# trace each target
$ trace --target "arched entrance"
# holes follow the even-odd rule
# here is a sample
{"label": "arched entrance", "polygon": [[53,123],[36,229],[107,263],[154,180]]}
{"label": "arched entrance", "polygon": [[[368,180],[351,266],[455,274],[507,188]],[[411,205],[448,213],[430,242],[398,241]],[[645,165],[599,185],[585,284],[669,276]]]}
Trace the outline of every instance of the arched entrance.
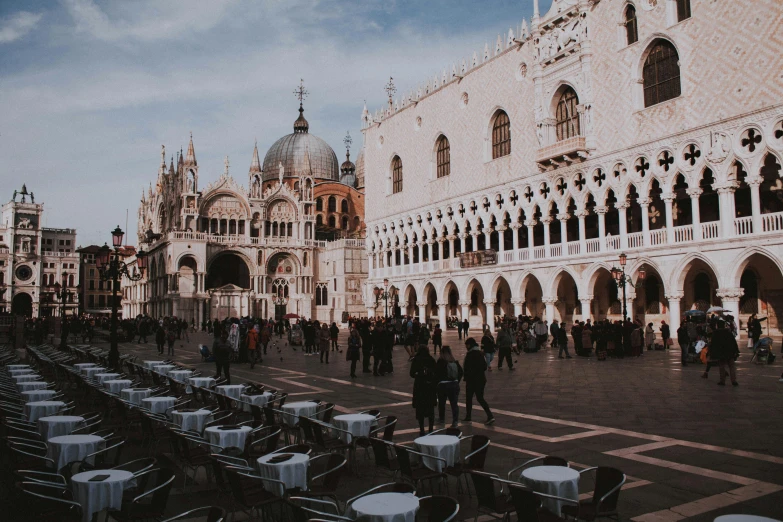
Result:
{"label": "arched entrance", "polygon": [[[404,311],[405,315],[412,317],[418,316],[417,297],[417,293],[415,289],[412,285],[408,285],[405,290],[403,297],[403,303]],[[424,318],[419,318],[420,320],[424,320]]]}
{"label": "arched entrance", "polygon": [[748,257],[739,267],[741,273],[739,285],[744,291],[739,304],[739,320],[744,326],[751,314],[756,314],[760,317],[767,317],[767,325],[763,325],[766,332],[768,324],[770,331],[780,329],[780,319],[783,314],[783,276],[777,264],[768,257],[758,252]]}
{"label": "arched entrance", "polygon": [[554,284],[556,298],[555,307],[556,321],[564,322],[569,325],[573,323],[575,317],[581,315],[581,304],[579,300],[578,288],[576,283],[570,273],[563,271],[556,277]]}
{"label": "arched entrance", "polygon": [[541,285],[538,279],[531,274],[527,276],[523,279],[521,292],[524,297],[523,310],[523,314],[533,318],[538,317],[542,317],[544,313],[544,306],[542,300],[543,293]]}
{"label": "arched entrance", "polygon": [[461,309],[459,305],[459,291],[456,285],[450,280],[445,287],[445,294],[447,297],[447,310],[446,312],[447,318],[457,318],[462,320],[461,313]]}
{"label": "arched entrance", "polygon": [[656,269],[650,265],[645,263],[638,267],[632,277],[633,281],[639,283],[639,270],[645,269],[645,278],[643,282],[636,287],[636,296],[633,302],[633,317],[641,321],[645,324],[652,322],[657,325],[663,320],[668,321],[668,302],[665,297],[665,290],[662,278]]}
{"label": "arched entrance", "polygon": [[500,324],[504,316],[510,318],[514,318],[514,309],[511,300],[512,296],[510,286],[504,277],[499,277],[494,283],[493,288],[495,303],[493,312],[495,316],[495,324]]}
{"label": "arched entrance", "polygon": [[478,281],[474,279],[468,284],[467,293],[470,302],[469,307],[469,322],[471,330],[482,330],[484,325],[486,322],[486,307],[484,303],[484,293],[483,289]]}
{"label": "arched entrance", "polygon": [[[426,304],[425,309],[425,316],[421,321],[430,321],[430,318],[438,319],[439,308],[437,304],[437,293],[434,287],[431,283],[428,283],[423,290]],[[443,327],[446,325],[440,325]]]}
{"label": "arched entrance", "polygon": [[298,264],[291,254],[285,253],[277,253],[269,258],[267,264],[267,284],[266,293],[273,295],[271,304],[274,308],[274,316],[276,321],[282,320],[287,313],[296,311],[296,307],[291,306],[290,302],[293,295],[298,293],[297,288]]}
{"label": "arched entrance", "polygon": [[193,293],[198,291],[195,277],[198,271],[197,268],[197,261],[191,256],[187,256],[180,259],[178,270],[178,288],[180,295]]}
{"label": "arched entrance", "polygon": [[718,286],[717,278],[710,265],[700,258],[696,258],[689,262],[687,266],[683,268],[683,276],[681,276],[681,281],[684,294],[682,302],[682,310],[698,309],[706,312],[709,307],[721,305],[721,300],[717,297],[716,293]]}
{"label": "arched entrance", "polygon": [[590,286],[593,295],[592,306],[592,316],[594,320],[618,320],[622,319],[622,305],[620,301],[620,293],[616,282],[608,269],[601,267],[596,270],[591,278],[592,282]]}
{"label": "arched entrance", "polygon": [[33,311],[33,301],[31,296],[26,293],[18,293],[13,297],[12,304],[12,315],[21,315],[27,317],[32,317]]}
{"label": "arched entrance", "polygon": [[244,259],[238,254],[231,252],[227,252],[218,255],[211,263],[207,270],[206,289],[218,288],[229,284],[237,286],[244,289],[250,289],[250,274],[248,266]]}

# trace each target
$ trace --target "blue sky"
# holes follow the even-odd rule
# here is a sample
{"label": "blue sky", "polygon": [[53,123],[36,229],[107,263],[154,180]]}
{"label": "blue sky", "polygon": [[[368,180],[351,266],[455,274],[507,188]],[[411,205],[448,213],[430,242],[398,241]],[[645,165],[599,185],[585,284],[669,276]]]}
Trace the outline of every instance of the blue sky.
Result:
{"label": "blue sky", "polygon": [[[228,154],[234,179],[245,185],[255,138],[262,156],[275,139],[291,132],[298,106],[292,92],[302,77],[310,94],[304,105],[311,132],[325,139],[342,159],[342,138],[348,130],[354,138],[354,158],[361,140],[360,115],[365,100],[372,111],[385,101],[384,84],[393,76],[401,94],[472,53],[532,16],[532,0],[419,0],[132,0],[3,0],[0,5],[0,197],[5,202],[23,182],[45,203],[46,227],[77,227],[79,244],[104,243],[117,223],[124,228],[128,208],[130,231],[135,232],[135,219],[142,190],[155,181],[162,143],[169,156],[185,146],[192,130],[202,186],[218,177]],[[541,13],[547,10],[551,0],[541,0]]]}

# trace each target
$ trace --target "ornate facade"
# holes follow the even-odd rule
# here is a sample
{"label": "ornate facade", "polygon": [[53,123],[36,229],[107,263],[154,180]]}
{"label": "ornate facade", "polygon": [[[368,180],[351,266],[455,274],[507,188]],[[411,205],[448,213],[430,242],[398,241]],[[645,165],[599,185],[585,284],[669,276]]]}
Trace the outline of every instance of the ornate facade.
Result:
{"label": "ornate facade", "polygon": [[[526,313],[556,320],[620,318],[622,293],[609,273],[622,251],[629,256],[626,269],[635,283],[626,287],[630,316],[648,322],[668,321],[676,329],[685,310],[720,305],[744,320],[751,312],[769,316],[773,330],[783,309],[783,180],[780,173],[783,154],[783,59],[775,46],[781,7],[775,0],[716,2],[693,0],[555,0],[549,12],[541,17],[536,0],[533,20],[497,38],[496,44],[454,65],[377,112],[363,111],[366,184],[380,189],[367,193],[369,279],[364,292],[370,315],[376,313],[372,291],[387,277],[398,290],[402,311],[443,322],[447,316],[469,317],[474,324],[494,326],[496,316]],[[485,257],[464,255],[487,250]]]}

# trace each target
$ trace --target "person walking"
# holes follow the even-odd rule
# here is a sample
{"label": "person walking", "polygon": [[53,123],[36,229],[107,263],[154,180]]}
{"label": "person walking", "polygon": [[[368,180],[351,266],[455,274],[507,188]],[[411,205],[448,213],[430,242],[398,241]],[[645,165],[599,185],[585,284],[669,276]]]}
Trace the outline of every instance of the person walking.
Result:
{"label": "person walking", "polygon": [[559,327],[558,322],[553,320],[550,326],[549,330],[552,337],[552,349],[559,347]]}
{"label": "person walking", "polygon": [[463,369],[455,359],[449,346],[444,346],[441,351],[441,355],[436,364],[436,371],[438,402],[438,422],[445,422],[445,409],[446,399],[450,403],[452,416],[452,427],[458,426],[459,416],[458,400],[460,389],[459,383],[463,376]]}
{"label": "person walking", "polygon": [[547,326],[546,321],[542,321],[540,318],[536,318],[536,322],[534,326],[534,333],[536,337],[537,342],[536,347],[537,350],[545,346],[547,340],[548,334],[548,330]]}
{"label": "person walking", "polygon": [[157,328],[155,335],[155,339],[159,355],[163,355],[164,346],[166,341],[166,333],[161,323]]}
{"label": "person walking", "polygon": [[655,346],[655,331],[653,327],[653,323],[651,321],[645,328],[644,341],[648,351],[654,350]]}
{"label": "person walking", "polygon": [[689,348],[690,344],[690,338],[688,332],[687,326],[684,321],[677,330],[677,338],[681,351],[681,366],[687,366]]}
{"label": "person walking", "polygon": [[494,357],[496,350],[496,346],[495,341],[490,332],[489,329],[486,329],[483,336],[481,340],[481,348],[484,354],[488,371],[492,371],[491,367],[491,363]]}
{"label": "person walking", "polygon": [[631,355],[636,356],[641,356],[643,353],[643,345],[644,339],[642,330],[640,325],[636,323],[632,323],[633,327],[632,331],[630,335]]}
{"label": "person walking", "polygon": [[462,323],[462,327],[463,335],[466,339],[468,337],[469,327],[469,322],[467,318],[465,318]]}
{"label": "person walking", "polygon": [[166,334],[166,339],[168,348],[167,355],[172,357],[174,354],[174,344],[177,338],[175,332],[173,328],[169,328]]}
{"label": "person walking", "polygon": [[334,321],[329,328],[330,337],[331,345],[331,351],[338,351],[338,341],[339,329]]}
{"label": "person walking", "polygon": [[428,346],[430,338],[430,332],[428,326],[424,323],[422,323],[418,331],[417,336],[417,341],[418,347],[424,346]]}
{"label": "person walking", "polygon": [[326,364],[329,364],[329,354],[331,338],[329,327],[325,321],[321,326],[320,333],[320,362],[324,364],[324,355],[326,358]]}
{"label": "person walking", "polygon": [[466,386],[466,415],[463,422],[471,422],[472,412],[472,402],[474,395],[486,414],[487,418],[484,424],[489,425],[493,424],[495,420],[489,406],[484,398],[484,391],[486,383],[486,373],[487,367],[486,360],[479,347],[477,342],[472,338],[466,338],[465,345],[468,350],[464,359],[464,378]]}
{"label": "person walking", "polygon": [[360,360],[362,347],[362,340],[357,328],[353,328],[350,332],[348,342],[348,346],[346,354],[346,360],[351,362],[350,377],[352,378],[356,378],[356,366],[358,361]]}
{"label": "person walking", "polygon": [[249,329],[246,340],[247,343],[248,357],[250,364],[250,368],[253,369],[256,362],[257,362],[258,358],[259,326],[255,325],[253,328]]}
{"label": "person walking", "polygon": [[363,373],[371,373],[370,364],[370,359],[372,352],[372,337],[367,320],[362,320],[359,327],[359,331],[362,343],[362,369]]}
{"label": "person walking", "polygon": [[558,335],[557,344],[559,348],[559,353],[558,357],[563,359],[565,353],[565,358],[569,359],[573,357],[571,357],[568,351],[568,341],[565,322],[561,322],[558,331]]}
{"label": "person walking", "polygon": [[731,332],[726,326],[726,322],[720,319],[717,323],[717,328],[712,334],[710,345],[710,354],[711,359],[718,362],[720,373],[720,378],[718,385],[725,386],[726,374],[729,373],[732,385],[737,387],[736,370],[735,361],[739,354],[738,346],[735,338]]}
{"label": "person walking", "polygon": [[669,325],[663,320],[661,322],[660,330],[665,351],[669,349],[671,334]]}
{"label": "person walking", "polygon": [[442,331],[440,323],[437,323],[434,330],[432,334],[433,348],[433,355],[436,355],[439,348],[442,348]]}
{"label": "person walking", "polygon": [[138,343],[147,343],[148,325],[146,319],[139,320],[139,336]]}
{"label": "person walking", "polygon": [[225,375],[227,385],[231,384],[229,369],[230,365],[230,358],[232,350],[231,344],[228,341],[228,331],[224,329],[217,330],[213,344],[212,351],[216,366],[216,373],[214,377],[216,379],[220,378],[221,374]]}
{"label": "person walking", "polygon": [[498,370],[502,370],[504,360],[506,360],[509,371],[513,371],[514,369],[511,356],[511,348],[513,344],[513,338],[507,324],[503,324],[500,329],[497,335],[497,340],[496,342],[499,356],[498,361]]}
{"label": "person walking", "polygon": [[463,334],[462,336],[463,332],[462,321],[458,320],[457,320],[456,324],[457,324],[458,335],[458,339],[461,340],[462,340]]}
{"label": "person walking", "polygon": [[263,354],[266,355],[267,353],[267,348],[269,343],[271,339],[271,333],[269,329],[266,325],[263,325],[260,330],[259,335],[259,340],[263,348]]}
{"label": "person walking", "polygon": [[[384,323],[377,323],[372,333],[373,372],[373,376],[381,376],[385,375],[385,371],[383,363],[386,343],[388,338],[385,330]],[[391,333],[392,337],[395,334]]]}
{"label": "person walking", "polygon": [[433,432],[434,418],[434,409],[437,402],[436,381],[436,364],[435,360],[429,353],[428,349],[425,345],[417,352],[412,362],[409,374],[414,380],[412,406],[416,412],[416,417],[419,424],[420,432],[420,436],[425,435],[424,424],[424,418],[428,419],[429,423],[429,432]]}

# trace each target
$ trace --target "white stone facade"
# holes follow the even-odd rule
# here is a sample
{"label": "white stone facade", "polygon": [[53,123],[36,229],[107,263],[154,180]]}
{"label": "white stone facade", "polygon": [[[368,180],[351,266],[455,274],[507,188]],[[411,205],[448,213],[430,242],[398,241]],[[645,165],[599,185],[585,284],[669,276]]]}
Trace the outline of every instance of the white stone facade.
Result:
{"label": "white stone facade", "polygon": [[[495,316],[525,313],[561,320],[620,317],[618,289],[612,285],[609,272],[623,251],[628,255],[627,271],[636,283],[639,268],[645,268],[648,280],[627,288],[629,315],[649,322],[665,320],[676,328],[683,310],[719,304],[743,318],[754,312],[770,316],[773,328],[783,310],[783,212],[780,171],[783,146],[783,58],[775,45],[782,10],[776,0],[713,2],[691,0],[689,16],[679,21],[677,1],[556,0],[548,13],[498,38],[496,44],[450,68],[374,115],[364,111],[364,167],[367,187],[366,211],[369,276],[364,298],[372,305],[372,290],[386,278],[399,290],[403,311],[429,317],[470,316],[472,321],[494,326]],[[644,66],[659,43],[677,51],[679,96],[646,107]],[[510,153],[493,160],[493,126],[502,110],[510,120]],[[560,103],[569,90],[576,94],[576,132],[559,134]],[[456,252],[496,250],[498,265],[463,269]],[[438,179],[438,137],[448,137],[451,173]],[[638,41],[629,44],[625,21],[628,5],[634,6]],[[397,156],[402,162],[402,190],[395,193],[393,165]]]}

